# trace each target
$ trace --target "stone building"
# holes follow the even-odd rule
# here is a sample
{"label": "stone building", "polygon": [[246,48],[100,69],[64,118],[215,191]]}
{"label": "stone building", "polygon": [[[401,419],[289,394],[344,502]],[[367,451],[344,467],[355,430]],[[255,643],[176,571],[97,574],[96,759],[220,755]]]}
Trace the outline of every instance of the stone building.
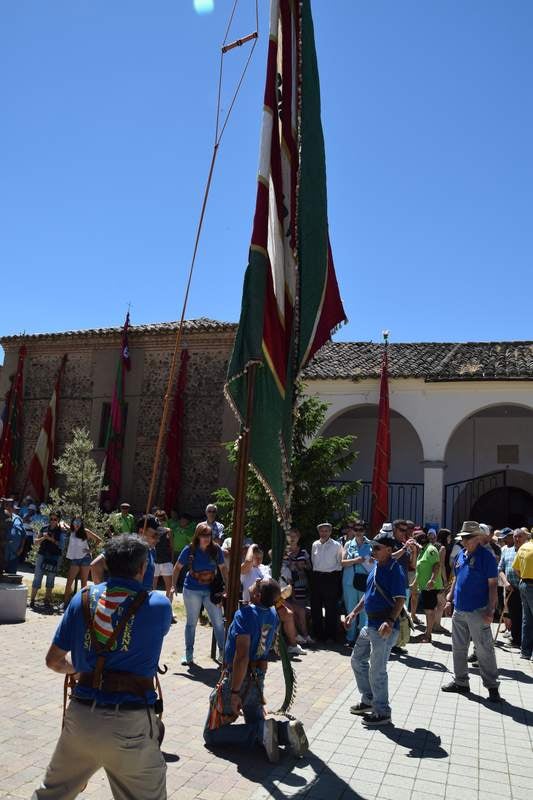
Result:
{"label": "stone building", "polygon": [[[0,379],[0,397],[4,396],[16,367],[19,346],[26,344],[23,455],[15,489],[21,491],[46,407],[49,402],[62,356],[66,353],[68,357],[61,390],[56,453],[61,451],[75,426],[86,426],[95,445],[94,457],[100,464],[103,459],[105,435],[120,348],[121,327],[70,332],[6,337],[0,341],[6,355]],[[233,481],[222,444],[235,436],[236,428],[233,415],[223,397],[223,385],[236,328],[233,324],[204,319],[186,321],[182,344],[188,348],[190,357],[185,395],[184,423],[182,508],[199,515],[221,480]],[[144,508],[162,412],[164,394],[176,336],[177,323],[131,326],[129,330],[131,369],[126,375],[125,398],[127,413],[122,475],[122,494],[138,511]],[[159,482],[159,497],[164,495],[164,469]]]}
{"label": "stone building", "polygon": [[[402,516],[453,527],[468,517],[498,524],[533,524],[533,342],[481,343],[406,343],[389,345],[392,462],[389,488],[391,517]],[[68,353],[59,417],[58,444],[60,450],[75,425],[84,425],[91,431],[97,461],[103,458],[103,440],[114,382],[121,332],[119,328],[26,336],[24,462],[17,479],[20,490],[62,355]],[[236,324],[200,319],[186,322],[184,340],[191,357],[185,394],[183,468],[180,507],[199,515],[216,487],[234,483],[222,444],[233,439],[238,429],[221,391],[236,329]],[[324,434],[355,434],[358,458],[346,479],[362,479],[362,491],[352,499],[352,506],[368,519],[371,475],[374,452],[382,345],[359,342],[332,342],[324,347],[309,366],[305,376],[309,394],[314,393],[329,404]],[[139,510],[144,506],[176,330],[175,322],[130,327],[132,368],[126,379],[127,418],[122,493]],[[0,397],[6,392],[10,373],[14,372],[21,337],[0,338],[6,356],[0,378]],[[164,487],[164,472],[160,481],[160,498]]]}

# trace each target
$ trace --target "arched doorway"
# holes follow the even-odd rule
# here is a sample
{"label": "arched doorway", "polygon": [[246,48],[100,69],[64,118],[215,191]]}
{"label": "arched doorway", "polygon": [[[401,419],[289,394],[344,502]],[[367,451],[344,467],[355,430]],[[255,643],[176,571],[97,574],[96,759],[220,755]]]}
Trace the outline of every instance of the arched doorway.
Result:
{"label": "arched doorway", "polygon": [[[444,518],[446,527],[457,531],[465,519],[473,519],[496,526],[526,524],[530,517],[529,498],[533,496],[533,408],[516,404],[496,404],[478,410],[462,421],[451,435],[446,448],[445,461]],[[517,522],[513,522],[506,515],[511,515]]]}
{"label": "arched doorway", "polygon": [[530,527],[533,523],[533,496],[526,490],[512,486],[503,486],[491,490],[480,497],[473,505],[471,511],[472,519],[483,522],[488,521],[495,528],[501,528],[507,526],[514,528],[526,525]]}
{"label": "arched doorway", "polygon": [[[423,519],[424,479],[422,444],[417,432],[410,421],[391,408],[390,417],[391,441],[391,467],[389,477],[389,514],[391,519],[406,518],[419,522]],[[366,520],[370,519],[371,501],[371,486],[378,418],[378,407],[369,403],[348,408],[326,424],[322,434],[326,436],[345,435],[352,435],[356,437],[353,446],[358,455],[350,471],[340,478],[346,481],[361,480],[361,491],[351,498],[351,510],[357,511],[360,516]]]}

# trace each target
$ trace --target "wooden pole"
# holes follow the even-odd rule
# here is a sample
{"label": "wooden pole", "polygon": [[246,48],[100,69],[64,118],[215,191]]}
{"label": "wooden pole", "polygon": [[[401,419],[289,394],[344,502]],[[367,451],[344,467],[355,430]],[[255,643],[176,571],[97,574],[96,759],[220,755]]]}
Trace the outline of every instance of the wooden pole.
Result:
{"label": "wooden pole", "polygon": [[245,422],[240,436],[239,451],[237,466],[237,484],[231,536],[231,553],[226,608],[226,628],[230,625],[238,606],[240,587],[241,556],[243,543],[249,456],[250,448],[251,423],[253,412],[255,381],[258,364],[251,364],[247,372],[247,401]]}

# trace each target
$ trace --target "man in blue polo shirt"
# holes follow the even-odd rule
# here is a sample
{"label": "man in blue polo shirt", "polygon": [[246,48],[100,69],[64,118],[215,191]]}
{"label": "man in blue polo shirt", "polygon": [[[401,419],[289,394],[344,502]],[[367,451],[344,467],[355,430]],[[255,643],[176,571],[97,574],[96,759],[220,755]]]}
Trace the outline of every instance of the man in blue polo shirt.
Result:
{"label": "man in blue polo shirt", "polygon": [[[236,613],[228,631],[224,656],[224,669],[220,680],[210,696],[210,707],[204,730],[204,739],[207,746],[213,748],[222,746],[251,747],[258,744],[264,747],[268,760],[276,763],[279,758],[278,745],[287,745],[294,756],[302,756],[308,748],[308,742],[301,722],[297,720],[279,722],[273,719],[265,719],[263,692],[269,654],[280,622],[275,607],[281,596],[279,584],[271,578],[257,579],[250,589],[250,604],[241,607]],[[233,725],[242,709],[244,724]]]}
{"label": "man in blue polo shirt", "polygon": [[369,727],[389,724],[391,720],[391,709],[389,703],[387,665],[392,648],[398,639],[399,631],[399,618],[405,603],[406,594],[405,575],[398,561],[393,560],[392,555],[397,546],[394,536],[388,529],[383,529],[372,541],[372,555],[376,564],[368,576],[365,595],[345,619],[345,626],[349,627],[353,619],[364,608],[368,618],[368,623],[361,631],[354,647],[351,662],[358,688],[361,694],[361,701],[350,708],[351,713],[363,716],[363,723]]}
{"label": "man in blue polo shirt", "polygon": [[[114,537],[106,547],[106,561],[110,576],[107,581],[78,594],[72,599],[58,628],[46,657],[47,666],[54,671],[68,675],[76,674],[76,683],[64,720],[64,727],[40,788],[33,794],[33,800],[70,800],[78,795],[92,775],[101,767],[106,771],[114,798],[144,798],[152,800],[166,800],[166,766],[158,744],[158,722],[154,708],[156,697],[154,682],[164,636],[168,633],[171,622],[171,608],[168,599],[157,592],[147,593],[142,591],[142,580],[146,570],[148,547],[139,537],[125,534]],[[103,652],[103,671],[99,669],[99,655]]]}
{"label": "man in blue polo shirt", "polygon": [[491,550],[484,547],[482,542],[483,532],[478,523],[474,521],[465,521],[458,536],[464,548],[457,556],[454,565],[455,576],[446,598],[445,614],[451,612],[453,601],[454,609],[452,619],[452,646],[454,670],[454,680],[442,686],[441,691],[465,694],[469,694],[468,655],[469,641],[473,641],[483,683],[489,692],[489,700],[496,702],[500,701],[497,664],[491,627],[497,602],[498,565]]}

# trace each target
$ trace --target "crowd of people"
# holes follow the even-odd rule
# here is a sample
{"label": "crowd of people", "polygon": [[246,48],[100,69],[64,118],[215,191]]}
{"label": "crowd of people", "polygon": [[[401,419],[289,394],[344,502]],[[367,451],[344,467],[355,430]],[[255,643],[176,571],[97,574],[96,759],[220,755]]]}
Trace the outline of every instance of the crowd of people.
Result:
{"label": "crowd of people", "polygon": [[[352,668],[360,698],[350,709],[368,728],[392,723],[388,689],[388,665],[391,655],[404,656],[410,643],[430,644],[436,636],[451,636],[442,618],[451,616],[453,678],[440,688],[447,693],[469,694],[469,666],[478,668],[490,702],[501,702],[492,624],[497,623],[507,647],[529,661],[533,656],[533,542],[528,528],[494,530],[488,525],[466,520],[458,533],[419,526],[404,518],[385,524],[371,537],[363,520],[347,521],[335,539],[331,522],[318,523],[316,537],[306,549],[298,527],[289,529],[277,582],[267,562],[272,554],[247,538],[238,553],[218,518],[216,505],[207,505],[205,519],[195,524],[189,514],[169,514],[158,508],[136,519],[126,502],[109,518],[106,541],[85,526],[81,516],[65,522],[59,512],[29,503],[19,509],[11,498],[2,501],[9,523],[5,562],[12,571],[28,549],[29,536],[36,550],[31,605],[46,575],[45,601],[49,602],[59,561],[64,555],[68,565],[63,617],[46,660],[51,670],[77,675],[62,734],[37,798],[74,797],[97,767],[105,766],[116,798],[120,796],[114,749],[124,727],[139,729],[138,744],[128,745],[128,764],[121,759],[121,780],[132,796],[163,797],[164,767],[157,741],[161,738],[160,701],[153,687],[162,642],[172,623],[172,597],[181,591],[185,610],[183,666],[194,665],[196,628],[203,610],[211,623],[222,673],[210,697],[204,737],[207,747],[262,745],[270,761],[277,761],[282,745],[295,755],[302,755],[308,746],[302,724],[297,720],[282,723],[265,717],[263,691],[269,657],[276,644],[276,632],[282,628],[290,656],[301,656],[316,645],[350,647]],[[226,633],[224,617],[224,593],[232,558],[240,560],[241,596],[238,610]],[[72,740],[81,729],[96,741],[90,757],[78,753]],[[151,768],[140,776],[134,767],[136,758],[144,758]],[[126,719],[105,716],[110,705],[131,715]],[[72,583],[79,575],[83,590],[72,597]],[[38,513],[41,518],[33,531],[27,523]],[[101,709],[97,718],[87,715],[87,707]],[[242,712],[245,724],[233,725]],[[65,794],[65,779],[72,790]]]}

